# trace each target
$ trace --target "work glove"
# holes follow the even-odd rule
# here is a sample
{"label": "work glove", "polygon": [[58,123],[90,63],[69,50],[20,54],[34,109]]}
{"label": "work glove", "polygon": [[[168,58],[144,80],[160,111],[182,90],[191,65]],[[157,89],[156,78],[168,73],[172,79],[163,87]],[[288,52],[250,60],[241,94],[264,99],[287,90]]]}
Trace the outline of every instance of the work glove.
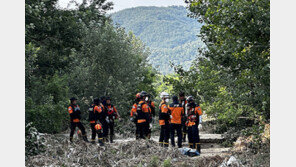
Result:
{"label": "work glove", "polygon": [[149,126],[151,130],[152,128],[153,127],[151,123],[150,122]]}
{"label": "work glove", "polygon": [[202,130],[202,124],[199,124],[198,127],[199,130]]}
{"label": "work glove", "polygon": [[170,117],[171,120],[173,118],[171,114]]}
{"label": "work glove", "polygon": [[134,122],[134,118],[132,116],[130,119],[131,122]]}
{"label": "work glove", "polygon": [[80,111],[80,108],[77,106],[75,109],[75,111]]}

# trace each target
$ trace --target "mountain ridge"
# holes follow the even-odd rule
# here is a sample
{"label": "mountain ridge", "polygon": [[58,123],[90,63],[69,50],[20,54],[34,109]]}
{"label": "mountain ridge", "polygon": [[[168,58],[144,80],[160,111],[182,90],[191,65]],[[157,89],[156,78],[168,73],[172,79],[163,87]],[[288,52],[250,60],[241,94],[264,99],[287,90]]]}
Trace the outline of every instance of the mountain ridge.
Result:
{"label": "mountain ridge", "polygon": [[[125,28],[126,32],[132,31],[135,35],[141,39],[146,46],[150,48],[151,54],[149,57],[150,62],[161,74],[168,74],[173,72],[173,69],[169,65],[170,61],[177,65],[182,65],[185,69],[189,69],[191,62],[196,56],[198,52],[198,48],[204,46],[197,36],[200,30],[201,24],[197,22],[197,20],[187,17],[188,10],[182,6],[157,7],[155,6],[142,6],[140,7],[135,7],[126,9],[116,12],[111,15],[113,22]],[[185,51],[181,49],[185,47]]]}

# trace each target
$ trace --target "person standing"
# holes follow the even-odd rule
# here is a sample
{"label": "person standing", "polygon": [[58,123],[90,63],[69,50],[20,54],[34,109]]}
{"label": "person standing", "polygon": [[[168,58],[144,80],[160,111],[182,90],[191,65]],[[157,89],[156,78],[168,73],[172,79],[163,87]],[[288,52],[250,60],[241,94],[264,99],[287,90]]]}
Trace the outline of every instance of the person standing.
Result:
{"label": "person standing", "polygon": [[[96,134],[98,134],[98,140],[101,146],[102,144],[103,146],[103,141],[102,126],[100,122],[99,123],[99,118],[103,112],[101,105],[100,107],[100,102],[99,98],[95,98],[93,101],[93,104],[90,106],[89,111],[89,117],[90,125],[92,133],[91,139],[91,143],[95,143]],[[100,125],[97,125],[98,124]]]}
{"label": "person standing", "polygon": [[139,139],[140,135],[139,137],[139,129],[137,121],[137,107],[140,101],[140,93],[137,93],[136,96],[135,103],[134,103],[130,113],[130,121],[134,123],[135,123],[136,128],[135,132],[136,140]]}
{"label": "person standing", "polygon": [[178,147],[181,148],[182,146],[182,130],[181,119],[184,114],[184,110],[182,104],[179,103],[177,95],[172,97],[173,103],[172,102],[169,106],[169,108],[171,112],[170,133],[171,131],[171,143],[174,148],[175,146],[175,139],[174,141],[175,134],[174,136],[176,130],[177,131],[178,141]]}
{"label": "person standing", "polygon": [[186,123],[188,127],[188,136],[189,144],[190,148],[195,149],[200,153],[201,153],[200,141],[199,130],[199,126],[201,126],[202,120],[202,111],[199,105],[195,103],[193,97],[191,96],[190,95],[187,99],[188,102],[187,107],[188,115],[188,119]]}
{"label": "person standing", "polygon": [[145,100],[148,105],[150,109],[149,121],[149,125],[147,138],[149,139],[151,138],[152,128],[152,124],[154,123],[155,117],[155,103],[151,100],[151,96],[149,93],[146,98],[145,99]]}
{"label": "person standing", "polygon": [[103,142],[107,142],[108,132],[108,124],[106,119],[107,117],[106,99],[106,97],[105,96],[101,96],[100,99],[100,105],[102,109],[103,112],[102,113],[101,115],[100,113],[99,120],[102,125],[103,131]]}
{"label": "person standing", "polygon": [[187,113],[186,109],[187,101],[185,97],[185,93],[184,92],[180,92],[179,95],[180,104],[182,105],[184,110],[184,114],[181,121],[182,131],[182,135],[183,133],[182,138],[183,142],[186,142],[187,128],[187,126],[185,124],[187,120]]}
{"label": "person standing", "polygon": [[147,94],[145,91],[141,91],[143,92],[140,92],[140,98],[139,102],[137,106],[137,111],[136,113],[137,117],[137,121],[138,129],[139,138],[146,139],[148,135],[149,131],[149,121],[150,109],[148,105],[145,101]]}
{"label": "person standing", "polygon": [[80,121],[81,117],[81,112],[78,104],[77,103],[77,99],[74,97],[73,96],[70,100],[70,105],[68,106],[68,110],[70,117],[70,130],[71,128],[70,135],[70,142],[73,142],[73,138],[74,132],[77,126],[81,131],[82,135],[84,141],[88,142],[85,129],[83,125]]}
{"label": "person standing", "polygon": [[165,92],[162,92],[160,96],[162,100],[162,101],[159,106],[159,122],[161,129],[160,133],[159,144],[162,146],[168,147],[169,143],[168,143],[170,131],[169,125],[170,115],[170,111],[168,107],[169,98],[169,94]]}
{"label": "person standing", "polygon": [[120,116],[116,108],[112,103],[111,105],[111,99],[112,98],[108,97],[106,99],[106,107],[105,105],[107,112],[107,116],[106,118],[108,126],[107,134],[108,136],[109,130],[110,128],[110,143],[113,143],[114,133],[114,120],[116,119],[120,119]]}

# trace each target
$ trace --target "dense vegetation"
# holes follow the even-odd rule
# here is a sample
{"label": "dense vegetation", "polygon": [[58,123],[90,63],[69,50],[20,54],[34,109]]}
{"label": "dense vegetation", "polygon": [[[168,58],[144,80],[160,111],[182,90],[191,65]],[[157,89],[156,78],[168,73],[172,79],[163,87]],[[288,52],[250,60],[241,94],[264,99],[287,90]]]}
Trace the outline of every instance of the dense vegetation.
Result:
{"label": "dense vegetation", "polygon": [[[258,134],[263,131],[262,126],[270,122],[270,21],[270,7],[269,0],[255,0],[251,1],[245,0],[237,1],[233,0],[225,1],[206,1],[196,0],[190,2],[189,8],[191,12],[190,16],[199,20],[204,25],[201,29],[200,35],[207,49],[200,49],[200,57],[194,61],[189,71],[185,71],[182,67],[175,66],[176,76],[164,78],[168,83],[173,84],[173,89],[177,92],[180,90],[185,90],[187,94],[194,95],[199,101],[202,107],[206,112],[210,116],[218,119],[220,133],[230,130],[230,127],[242,128],[251,127],[246,133],[251,134]],[[243,121],[245,117],[248,121]]]}
{"label": "dense vegetation", "polygon": [[150,48],[151,54],[149,60],[153,66],[159,71],[164,74],[173,73],[173,68],[170,67],[170,61],[175,64],[184,66],[185,69],[189,69],[191,62],[197,54],[199,47],[203,46],[202,41],[196,36],[198,35],[202,24],[191,18],[187,17],[188,11],[185,7],[179,6],[172,6],[168,7],[139,7],[127,9],[111,14],[113,21],[126,29],[126,31],[131,31],[145,43]]}
{"label": "dense vegetation", "polygon": [[[194,95],[207,115],[217,119],[219,134],[233,129],[247,135],[258,134],[262,133],[264,125],[270,123],[270,59],[270,13],[270,5],[268,0],[242,0],[238,1],[232,0],[225,1],[211,0],[189,0],[190,19],[186,17],[186,9],[182,7],[159,8],[155,7],[142,7],[129,9],[113,14],[114,23],[105,12],[111,9],[113,3],[108,3],[103,0],[96,0],[78,5],[76,9],[71,9],[64,10],[56,8],[56,1],[38,0],[26,0],[26,36],[25,61],[26,79],[25,83],[26,99],[26,155],[33,155],[43,150],[43,146],[36,136],[37,132],[46,133],[57,133],[67,129],[69,120],[66,108],[69,102],[69,97],[74,96],[78,97],[83,114],[82,119],[87,121],[87,108],[95,96],[109,95],[123,117],[126,118],[134,99],[134,95],[141,90],[145,90],[156,96],[158,92],[165,90],[175,95],[180,91],[185,91],[187,95]],[[170,73],[169,60],[173,62],[172,68],[176,73],[164,76],[157,74],[153,67],[148,64],[148,59],[161,73]],[[151,54],[145,47],[144,43],[150,47]],[[115,26],[114,22],[120,24],[123,28]],[[201,47],[201,39],[205,48]],[[200,34],[200,40],[195,36]],[[161,100],[157,96],[156,101]]]}
{"label": "dense vegetation", "polygon": [[36,127],[39,132],[46,133],[57,133],[68,128],[69,118],[67,111],[70,96],[76,96],[83,112],[82,119],[87,121],[87,109],[94,97],[99,97],[104,95],[111,96],[114,103],[123,117],[127,115],[136,93],[141,90],[146,90],[154,94],[155,91],[151,84],[155,79],[155,72],[146,60],[149,53],[141,42],[132,33],[126,34],[122,28],[114,27],[109,17],[106,16],[106,11],[111,9],[113,3],[108,3],[103,0],[96,0],[81,4],[76,9],[66,10],[57,9],[56,6],[57,1],[35,0],[26,0],[26,52],[25,57],[26,63],[25,67],[26,73],[25,89],[26,95],[26,125],[31,122],[30,126]]}

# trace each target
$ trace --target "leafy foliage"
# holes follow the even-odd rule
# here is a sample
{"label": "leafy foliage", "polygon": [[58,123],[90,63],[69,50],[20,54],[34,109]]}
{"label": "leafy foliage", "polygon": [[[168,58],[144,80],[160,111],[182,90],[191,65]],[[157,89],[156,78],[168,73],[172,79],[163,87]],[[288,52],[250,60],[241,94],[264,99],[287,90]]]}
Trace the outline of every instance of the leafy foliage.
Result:
{"label": "leafy foliage", "polygon": [[132,33],[126,34],[124,30],[111,24],[111,19],[106,15],[106,11],[112,9],[112,3],[105,0],[101,0],[83,1],[83,3],[77,5],[75,9],[60,9],[55,6],[57,1],[35,0],[26,0],[26,67],[26,124],[31,123],[39,132],[48,133],[57,133],[67,129],[69,121],[69,117],[66,109],[71,96],[77,97],[82,110],[82,120],[86,120],[87,114],[87,109],[93,98],[105,95],[111,96],[113,104],[117,107],[120,114],[125,117],[133,102],[134,96],[138,91],[145,90],[152,93],[156,93],[151,84],[155,79],[155,70],[147,62],[147,56],[149,53],[142,43]]}
{"label": "leafy foliage", "polygon": [[[202,107],[208,115],[217,118],[221,128],[231,126],[237,126],[241,122],[240,118],[245,117],[254,121],[247,126],[262,124],[269,122],[270,116],[270,80],[270,47],[269,43],[270,27],[270,17],[269,12],[270,6],[268,0],[258,1],[249,1],[245,0],[239,1],[231,0],[227,1],[205,0],[193,0],[189,2],[190,16],[196,18],[205,25],[201,28],[200,36],[205,44],[207,49],[200,49],[200,54],[201,58],[197,58],[193,63],[189,71],[185,71],[181,66],[175,66],[178,79],[170,78],[165,78],[165,80],[173,85],[175,91],[185,90],[187,94],[191,94],[198,98]],[[224,128],[224,132],[228,128]]]}
{"label": "leafy foliage", "polygon": [[197,53],[199,47],[203,46],[203,45],[200,39],[196,37],[200,30],[201,25],[195,20],[188,17],[186,8],[181,6],[172,6],[170,7],[139,7],[127,9],[114,13],[111,16],[114,22],[125,28],[127,31],[131,31],[145,43],[151,49],[151,55],[149,56],[149,60],[153,66],[159,71],[164,74],[172,73],[173,69],[169,65],[169,61],[171,61],[177,65],[183,65],[187,69],[189,68],[192,60]]}

